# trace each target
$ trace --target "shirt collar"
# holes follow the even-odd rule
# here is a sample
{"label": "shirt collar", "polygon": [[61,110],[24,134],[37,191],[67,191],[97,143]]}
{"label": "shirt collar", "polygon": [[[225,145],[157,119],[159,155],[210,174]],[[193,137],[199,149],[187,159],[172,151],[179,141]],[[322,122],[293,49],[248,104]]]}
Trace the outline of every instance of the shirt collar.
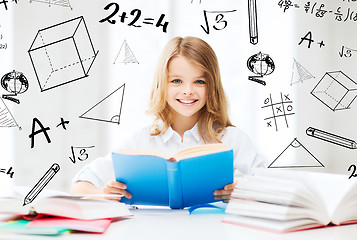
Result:
{"label": "shirt collar", "polygon": [[[184,133],[185,136],[190,135],[194,137],[197,142],[200,142],[201,138],[200,133],[199,135],[198,124],[197,122],[193,127],[192,129],[188,130]],[[173,135],[178,135],[178,133],[174,131],[171,127],[170,125],[169,128],[163,133],[162,134],[162,138],[164,143],[165,143],[173,137],[175,136]]]}

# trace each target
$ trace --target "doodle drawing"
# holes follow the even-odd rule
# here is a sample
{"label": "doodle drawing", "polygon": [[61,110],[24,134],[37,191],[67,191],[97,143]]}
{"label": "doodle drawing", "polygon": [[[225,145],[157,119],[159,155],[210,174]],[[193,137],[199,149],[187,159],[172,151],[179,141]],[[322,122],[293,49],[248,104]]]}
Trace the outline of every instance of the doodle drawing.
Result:
{"label": "doodle drawing", "polygon": [[76,160],[83,161],[87,160],[89,156],[88,150],[92,148],[94,148],[94,146],[88,146],[82,147],[76,146],[71,146],[71,151],[72,155],[73,156],[69,157],[71,161],[75,164],[76,162]]}
{"label": "doodle drawing", "polygon": [[120,119],[122,107],[125,88],[125,84],[123,84],[123,85],[110,94],[92,107],[80,116],[80,118],[82,118],[113,123],[120,124]]}
{"label": "doodle drawing", "polygon": [[352,149],[357,149],[357,145],[356,141],[339,136],[322,130],[311,127],[310,127],[306,130],[306,134],[309,136],[316,138],[344,147]]}
{"label": "doodle drawing", "polygon": [[71,20],[39,30],[28,52],[30,56],[32,64],[34,70],[39,84],[42,91],[48,90],[83,78],[87,77],[90,69],[98,53],[94,49],[88,30],[83,17],[78,17]]}
{"label": "doodle drawing", "polygon": [[249,24],[250,42],[250,43],[254,45],[258,43],[258,34],[257,17],[257,13],[256,0],[248,0],[248,8]]}
{"label": "doodle drawing", "polygon": [[10,93],[11,94],[4,94],[2,97],[5,99],[10,100],[19,104],[21,102],[20,101],[12,96],[17,96],[17,94],[20,94],[26,91],[27,91],[29,85],[28,82],[27,78],[25,77],[23,73],[13,70],[13,71],[6,74],[1,78],[1,85],[4,89]]}
{"label": "doodle drawing", "polygon": [[265,81],[260,78],[262,78],[267,75],[270,75],[275,69],[275,65],[271,57],[267,54],[266,54],[259,52],[259,53],[252,55],[247,61],[247,66],[250,71],[258,75],[254,76],[249,76],[248,79],[249,80],[259,83],[263,85],[267,85]]}
{"label": "doodle drawing", "polygon": [[119,58],[119,61],[122,63],[128,64],[127,63],[139,63],[135,57],[131,49],[127,43],[126,40],[124,40],[116,57],[114,61],[114,65]]}
{"label": "doodle drawing", "polygon": [[[204,12],[205,25],[201,25],[201,27],[207,35],[208,33],[209,35],[211,27],[215,30],[219,31],[224,29],[228,26],[228,22],[225,17],[226,16],[225,14],[231,13],[236,11],[237,10],[219,11],[208,11],[204,10],[203,12]],[[208,15],[210,15],[215,16],[213,26],[211,23],[210,25],[210,21]]]}
{"label": "doodle drawing", "polygon": [[49,6],[56,5],[54,6],[68,7],[72,9],[71,5],[69,1],[70,0],[30,0],[30,3],[35,2],[45,3],[49,5]]}
{"label": "doodle drawing", "polygon": [[291,81],[290,85],[292,85],[299,82],[303,83],[305,81],[310,79],[315,78],[311,73],[298,62],[297,62],[295,58],[294,58],[293,62],[292,73]]}
{"label": "doodle drawing", "polygon": [[60,166],[56,163],[54,163],[41,178],[30,191],[26,196],[24,200],[23,206],[24,206],[32,202],[38,195],[46,186],[55,175],[60,169]]}
{"label": "doodle drawing", "polygon": [[326,72],[325,74],[311,92],[311,94],[332,110],[332,111],[348,109],[357,96],[357,83],[350,78],[341,71],[336,71],[332,72]]}
{"label": "doodle drawing", "polygon": [[268,167],[269,168],[295,168],[318,167],[324,167],[324,165],[306,148],[302,145],[300,141],[298,141],[296,137],[279,155]]}
{"label": "doodle drawing", "polygon": [[5,168],[1,168],[0,171],[0,173],[6,173],[7,176],[8,174],[10,178],[13,178],[14,172],[11,166],[6,172],[6,169]]}
{"label": "doodle drawing", "polygon": [[2,99],[0,97],[0,127],[18,127],[21,129],[18,125],[11,113],[7,107]]}
{"label": "doodle drawing", "polygon": [[285,123],[287,128],[289,127],[288,122],[288,116],[294,115],[295,114],[293,111],[292,101],[290,98],[289,94],[284,94],[280,93],[280,101],[274,103],[271,95],[270,93],[269,97],[264,100],[264,104],[261,108],[267,109],[269,113],[269,117],[265,118],[266,124],[267,122],[267,127],[271,127],[275,126],[276,131],[278,131],[279,120],[283,120]]}

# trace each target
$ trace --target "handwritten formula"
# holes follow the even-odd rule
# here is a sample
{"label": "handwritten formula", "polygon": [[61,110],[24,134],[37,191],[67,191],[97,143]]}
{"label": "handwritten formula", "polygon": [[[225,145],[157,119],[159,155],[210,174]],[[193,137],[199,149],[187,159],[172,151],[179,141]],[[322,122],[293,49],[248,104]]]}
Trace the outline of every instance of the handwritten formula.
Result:
{"label": "handwritten formula", "polygon": [[0,173],[3,173],[10,176],[10,178],[13,178],[14,172],[13,170],[12,172],[12,167],[11,167],[7,170],[7,172],[5,168],[0,168]]}
{"label": "handwritten formula", "polygon": [[329,16],[334,18],[335,21],[340,22],[346,22],[350,21],[355,22],[357,21],[357,7],[354,9],[350,7],[343,7],[339,6],[335,8],[330,8],[327,4],[313,1],[308,1],[303,4],[299,4],[289,0],[279,0],[278,5],[285,13],[289,10],[296,9],[304,11],[306,15],[307,14],[321,19]]}
{"label": "handwritten formula", "polygon": [[106,10],[112,10],[112,12],[106,17],[98,21],[101,23],[107,22],[111,24],[116,24],[117,20],[113,19],[116,15],[118,17],[121,23],[125,23],[128,22],[128,26],[136,27],[138,28],[143,26],[141,24],[151,25],[155,25],[155,27],[162,27],[162,31],[166,33],[169,22],[163,22],[165,17],[165,14],[161,14],[157,21],[156,22],[154,18],[141,18],[142,12],[140,9],[135,9],[131,10],[129,15],[126,11],[121,13],[119,12],[120,8],[119,4],[114,2],[110,3],[103,8]]}

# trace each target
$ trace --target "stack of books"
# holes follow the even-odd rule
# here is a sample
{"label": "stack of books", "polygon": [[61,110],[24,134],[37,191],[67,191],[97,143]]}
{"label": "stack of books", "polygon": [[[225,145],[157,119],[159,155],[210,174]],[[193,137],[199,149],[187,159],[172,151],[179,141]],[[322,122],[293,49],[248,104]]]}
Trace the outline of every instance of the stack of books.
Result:
{"label": "stack of books", "polygon": [[6,216],[7,220],[0,224],[0,232],[26,234],[53,235],[57,235],[75,231],[93,233],[104,233],[111,223],[114,221],[132,216],[127,206],[123,203],[101,199],[88,199],[88,196],[81,195],[55,194],[47,194],[39,195],[37,200],[30,204],[24,205],[24,197],[17,193],[16,195],[7,197],[0,197],[0,216]]}
{"label": "stack of books", "polygon": [[277,169],[257,169],[254,175],[241,177],[238,181],[226,210],[229,214],[225,217],[224,222],[277,232],[288,232],[328,226],[334,226],[357,223],[357,178],[349,178],[347,175],[339,174],[311,172],[295,170]]}

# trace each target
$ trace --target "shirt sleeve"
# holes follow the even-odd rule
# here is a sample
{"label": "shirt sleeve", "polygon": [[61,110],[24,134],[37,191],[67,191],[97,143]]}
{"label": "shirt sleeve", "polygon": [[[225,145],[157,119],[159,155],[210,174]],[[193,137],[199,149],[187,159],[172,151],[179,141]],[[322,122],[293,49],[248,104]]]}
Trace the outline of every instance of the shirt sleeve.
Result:
{"label": "shirt sleeve", "polygon": [[235,175],[250,174],[254,168],[262,167],[266,167],[268,166],[266,158],[258,152],[256,148],[251,140],[248,135],[241,130],[235,127],[229,127],[226,132],[223,138],[222,137],[222,142],[233,149],[234,161]]}
{"label": "shirt sleeve", "polygon": [[86,165],[77,173],[73,179],[73,183],[77,182],[78,181],[85,181],[90,182],[97,187],[101,189],[110,181],[114,181],[115,180],[115,176],[112,161],[111,152],[104,157],[101,157],[96,159],[90,163]]}
{"label": "shirt sleeve", "polygon": [[[112,154],[110,153],[105,156],[97,158],[90,163],[84,166],[74,177],[72,182],[74,183],[78,181],[86,181],[91,183],[97,187],[101,189],[110,181],[116,181],[112,160]],[[140,129],[134,134],[125,141],[121,145],[118,149],[135,149],[139,148],[144,145],[145,142],[147,142],[147,137],[144,136],[149,136],[149,127]]]}

